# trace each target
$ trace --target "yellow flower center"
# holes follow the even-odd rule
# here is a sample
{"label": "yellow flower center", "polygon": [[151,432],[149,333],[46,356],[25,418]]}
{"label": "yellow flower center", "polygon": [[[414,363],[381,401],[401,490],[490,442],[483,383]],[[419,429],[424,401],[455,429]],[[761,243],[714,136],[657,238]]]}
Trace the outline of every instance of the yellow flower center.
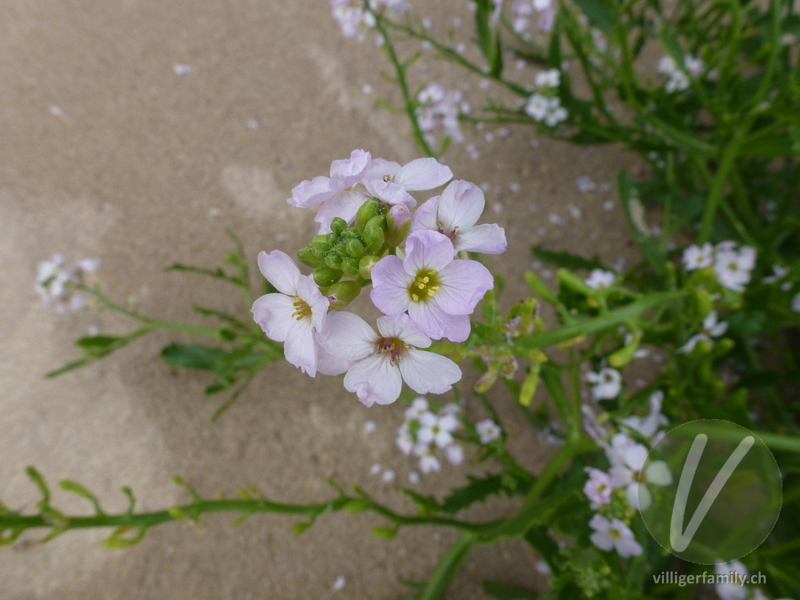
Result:
{"label": "yellow flower center", "polygon": [[424,269],[419,271],[413,282],[410,285],[408,289],[411,300],[415,302],[426,302],[440,290],[440,282],[438,276],[437,271],[430,269]]}
{"label": "yellow flower center", "polygon": [[296,296],[293,303],[294,311],[292,315],[295,319],[299,321],[307,317],[311,316],[312,312],[308,304],[299,297]]}
{"label": "yellow flower center", "polygon": [[610,537],[615,540],[619,539],[622,537],[620,532],[616,529],[612,528],[609,528],[608,532],[609,536]]}

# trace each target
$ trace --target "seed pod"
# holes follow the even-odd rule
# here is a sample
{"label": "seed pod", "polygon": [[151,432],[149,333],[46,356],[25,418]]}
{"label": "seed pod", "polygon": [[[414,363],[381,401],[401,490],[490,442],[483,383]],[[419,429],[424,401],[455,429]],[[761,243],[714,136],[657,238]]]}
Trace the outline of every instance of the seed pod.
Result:
{"label": "seed pod", "polygon": [[338,281],[342,275],[341,271],[335,270],[325,266],[317,267],[313,272],[313,277],[316,284],[322,287],[330,286]]}
{"label": "seed pod", "polygon": [[335,217],[332,221],[330,227],[332,232],[339,235],[347,228],[347,224],[345,220],[339,217]]}
{"label": "seed pod", "polygon": [[299,260],[305,265],[312,268],[315,268],[323,264],[323,260],[319,257],[314,254],[309,248],[301,248],[297,254]]}
{"label": "seed pod", "polygon": [[365,251],[365,247],[358,239],[352,239],[347,242],[346,249],[348,255],[354,258],[359,259],[364,255]]}

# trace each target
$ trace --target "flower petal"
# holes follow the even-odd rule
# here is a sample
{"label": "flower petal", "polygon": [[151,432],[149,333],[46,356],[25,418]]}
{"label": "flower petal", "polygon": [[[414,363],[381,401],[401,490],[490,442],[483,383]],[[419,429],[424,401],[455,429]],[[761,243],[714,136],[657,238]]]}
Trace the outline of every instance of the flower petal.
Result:
{"label": "flower petal", "polygon": [[421,158],[412,161],[405,165],[398,171],[394,177],[394,181],[398,184],[402,185],[407,191],[414,191],[429,190],[441,186],[452,178],[453,174],[449,167],[443,165],[433,158]]}
{"label": "flower petal", "polygon": [[444,337],[454,342],[461,342],[467,339],[471,330],[469,317],[465,315],[451,315],[444,312],[435,303],[411,302],[408,309],[410,318],[416,323],[425,334],[433,339],[440,339]]}
{"label": "flower petal", "polygon": [[301,208],[307,208],[315,206],[330,199],[334,195],[335,190],[331,188],[329,177],[320,176],[310,180],[303,181],[292,189],[292,198],[287,199],[287,203],[293,206]]}
{"label": "flower petal", "polygon": [[290,296],[296,296],[297,282],[301,275],[300,271],[292,259],[282,251],[276,250],[268,254],[263,251],[258,254],[258,267],[265,278],[279,291]]}
{"label": "flower petal", "polygon": [[353,222],[360,207],[369,197],[366,193],[358,191],[339,191],[320,207],[314,219],[320,226],[320,233],[330,233],[330,225],[333,219],[337,217],[344,219],[349,225]]}
{"label": "flower petal", "polygon": [[446,357],[430,352],[422,351],[412,347],[408,349],[400,358],[399,367],[403,380],[417,393],[430,393],[441,394],[450,390],[453,384],[461,379],[462,373],[456,363]]}
{"label": "flower petal", "polygon": [[323,331],[325,320],[330,303],[327,297],[323,296],[310,276],[301,276],[297,282],[297,296],[307,304],[312,311],[311,318],[312,323],[316,331]]}
{"label": "flower petal", "polygon": [[657,485],[662,486],[670,485],[673,481],[671,473],[667,465],[664,461],[655,461],[646,467],[644,474],[647,482]]}
{"label": "flower petal", "polygon": [[306,319],[294,320],[288,331],[284,347],[284,354],[287,361],[312,377],[316,376],[317,364],[317,350],[313,332],[313,328],[310,320]]}
{"label": "flower petal", "polygon": [[278,342],[286,341],[289,329],[295,321],[293,316],[294,308],[292,299],[286,295],[278,293],[271,293],[258,298],[253,304],[252,311],[255,321],[269,338]]}
{"label": "flower petal", "polygon": [[362,181],[382,180],[386,178],[392,179],[402,167],[398,163],[380,158],[373,159],[364,176]]}
{"label": "flower petal", "polygon": [[477,303],[482,299],[486,292],[494,287],[494,280],[488,269],[475,260],[454,260],[439,273],[441,288],[432,299],[434,304],[438,306],[445,312],[452,315],[466,315],[472,313]]}
{"label": "flower petal", "polygon": [[403,268],[403,261],[398,257],[389,255],[384,257],[372,267],[371,274],[373,288],[370,293],[370,297],[377,308],[385,314],[392,315],[400,314],[406,311],[411,301],[408,290],[409,286],[413,280],[413,276],[409,275]]}
{"label": "flower petal", "polygon": [[453,245],[449,238],[435,231],[419,230],[410,234],[406,241],[406,257],[403,264],[407,273],[414,277],[423,269],[440,271],[452,262],[455,252]]}
{"label": "flower petal", "polygon": [[352,364],[352,361],[347,360],[338,352],[330,352],[324,344],[319,334],[315,334],[315,340],[317,344],[317,371],[325,375],[335,376],[346,372]]}
{"label": "flower petal", "polygon": [[334,160],[331,164],[330,172],[331,180],[331,188],[337,190],[343,190],[352,186],[360,182],[372,162],[370,153],[360,149],[357,149],[352,151],[349,159],[341,160]]}
{"label": "flower petal", "polygon": [[399,397],[402,387],[402,379],[399,369],[392,365],[387,355],[374,354],[354,364],[348,371],[344,379],[344,386],[348,391],[356,393],[360,401],[368,407],[374,404],[389,404],[393,402]]}
{"label": "flower petal", "polygon": [[449,231],[456,228],[463,229],[471,228],[477,221],[484,210],[485,202],[483,191],[475,184],[462,180],[451,181],[442,193],[438,211],[439,220]]}
{"label": "flower petal", "polygon": [[440,196],[434,196],[425,202],[414,212],[411,229],[413,231],[424,229],[438,231],[438,214],[437,214]]}
{"label": "flower petal", "polygon": [[507,248],[507,242],[504,229],[496,224],[483,224],[458,232],[454,244],[456,251],[469,251],[490,254],[499,254],[505,252]]}
{"label": "flower petal", "polygon": [[337,355],[346,360],[351,361],[363,359],[376,351],[376,344],[378,337],[374,330],[360,317],[352,313],[344,311],[332,311],[327,315],[325,327],[320,336],[320,341],[327,351]]}
{"label": "flower petal", "polygon": [[431,340],[415,322],[406,314],[382,317],[377,320],[378,329],[382,336],[387,337],[396,337],[410,346],[421,348],[428,348],[431,344]]}
{"label": "flower petal", "polygon": [[394,205],[402,203],[410,207],[416,206],[416,201],[406,190],[403,186],[391,181],[380,180],[365,181],[364,184],[371,195],[376,197],[386,203]]}

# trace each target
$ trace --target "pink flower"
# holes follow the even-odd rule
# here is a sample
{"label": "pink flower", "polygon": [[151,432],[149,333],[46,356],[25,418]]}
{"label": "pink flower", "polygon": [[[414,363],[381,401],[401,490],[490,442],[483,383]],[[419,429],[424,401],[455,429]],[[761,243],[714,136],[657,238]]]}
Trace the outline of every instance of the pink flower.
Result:
{"label": "pink flower", "polygon": [[376,307],[387,315],[399,315],[407,311],[412,320],[418,324],[424,333],[434,339],[445,337],[457,343],[468,339],[470,331],[469,315],[487,291],[493,288],[493,276],[481,263],[470,260],[454,260],[454,247],[449,238],[437,232],[422,230],[411,233],[406,241],[406,257],[402,260],[396,256],[387,256],[376,263],[371,272],[373,286],[371,298]]}
{"label": "pink flower", "polygon": [[446,235],[453,243],[455,251],[471,251],[492,254],[498,254],[506,251],[507,245],[504,229],[496,224],[475,225],[485,206],[485,199],[482,190],[472,183],[460,179],[450,183],[440,196],[436,196],[428,200],[415,212],[412,224],[412,231],[423,230],[433,230]]}
{"label": "pink flower", "polygon": [[340,374],[346,370],[348,363],[340,357],[328,353],[318,345],[318,336],[325,323],[329,302],[310,277],[302,275],[290,257],[281,251],[276,250],[269,254],[263,251],[258,254],[258,266],[264,277],[280,292],[265,295],[255,300],[252,310],[255,320],[270,339],[285,343],[284,353],[287,361],[314,377],[317,371],[331,375]]}
{"label": "pink flower", "polygon": [[589,524],[591,528],[595,530],[595,533],[591,534],[590,539],[595,546],[605,551],[616,550],[619,555],[624,558],[641,555],[644,549],[638,544],[632,531],[624,522],[617,518],[609,519],[598,514],[594,515]]}
{"label": "pink flower", "polygon": [[583,489],[584,494],[592,501],[592,507],[595,508],[599,505],[609,504],[612,490],[611,480],[608,474],[597,469],[587,467],[586,470],[590,477]]}
{"label": "pink flower", "polygon": [[420,158],[412,161],[402,167],[397,163],[380,159],[373,160],[370,168],[364,178],[364,184],[371,195],[386,203],[394,205],[402,203],[409,207],[416,207],[416,200],[407,192],[430,190],[442,185],[452,178],[452,171],[446,166],[441,164],[433,158]]}
{"label": "pink flower", "polygon": [[344,386],[348,391],[356,393],[361,401],[367,406],[392,403],[399,397],[403,380],[417,393],[443,393],[451,389],[452,384],[461,379],[461,371],[455,363],[444,356],[419,350],[431,346],[431,341],[407,315],[385,316],[377,320],[378,334],[363,319],[350,312],[334,312],[329,314],[323,341],[329,351],[352,363],[344,379]]}

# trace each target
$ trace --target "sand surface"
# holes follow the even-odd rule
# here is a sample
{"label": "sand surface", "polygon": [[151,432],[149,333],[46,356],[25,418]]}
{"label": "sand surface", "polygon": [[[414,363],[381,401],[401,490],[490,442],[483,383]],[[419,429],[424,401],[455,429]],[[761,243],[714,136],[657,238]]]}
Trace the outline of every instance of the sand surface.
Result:
{"label": "sand surface", "polygon": [[[393,446],[404,406],[365,408],[334,379],[308,378],[285,362],[268,367],[233,408],[214,425],[208,419],[224,398],[203,396],[208,376],[168,369],[157,354],[168,342],[193,338],[160,331],[91,366],[49,381],[42,374],[80,355],[71,343],[94,326],[106,334],[128,331],[134,324],[114,314],[90,312],[61,316],[45,309],[32,289],[37,263],[60,251],[69,260],[100,257],[99,281],[108,295],[153,316],[207,323],[189,310],[191,303],[220,307],[249,319],[248,308],[225,284],[161,269],[174,261],[216,266],[229,249],[226,226],[238,232],[254,265],[257,251],[278,248],[293,254],[313,233],[312,214],[285,205],[293,185],[327,171],[330,161],[359,148],[402,163],[418,157],[405,118],[374,106],[378,95],[396,101],[398,92],[378,75],[388,64],[370,38],[362,43],[343,39],[323,0],[103,0],[0,0],[0,326],[0,496],[8,506],[33,508],[38,498],[23,469],[34,464],[52,484],[64,478],[80,481],[96,493],[109,510],[124,510],[123,484],[134,488],[142,510],[156,510],[189,499],[170,479],[178,473],[207,496],[234,495],[239,487],[254,484],[274,500],[319,501],[333,496],[324,478],[361,485],[400,511],[414,510],[395,490],[402,485],[437,495],[462,482],[465,474],[492,471],[493,464],[450,466],[413,487],[407,475],[416,466]],[[136,548],[114,552],[99,545],[108,532],[72,532],[45,545],[24,543],[0,550],[0,600],[335,598],[390,600],[409,595],[404,579],[424,580],[454,538],[454,532],[432,528],[408,529],[389,542],[372,538],[369,527],[386,524],[375,515],[327,515],[299,538],[291,533],[292,518],[261,514],[233,529],[234,515],[221,515],[153,528]],[[456,176],[486,185],[491,217],[508,229],[510,251],[489,261],[506,278],[505,307],[526,295],[521,272],[532,267],[553,276],[529,254],[531,243],[599,254],[611,264],[632,252],[618,210],[602,207],[615,196],[613,187],[580,193],[574,179],[587,175],[599,184],[613,184],[617,170],[632,161],[612,150],[583,148],[533,139],[530,129],[486,130],[468,134],[484,155],[476,161],[459,145],[446,156]],[[531,550],[513,541],[473,551],[448,598],[463,600],[485,598],[478,588],[484,578],[544,590]],[[521,464],[537,470],[550,450],[515,412],[512,399],[499,389],[494,392],[515,442],[511,448]],[[512,506],[499,500],[471,511],[473,519],[508,514]],[[431,11],[435,26],[452,20],[452,3],[441,2]],[[86,511],[85,503],[58,492],[55,503],[71,511]],[[391,484],[369,473],[374,462],[398,472]],[[455,70],[442,78],[445,85],[479,87]],[[443,71],[429,59],[430,70],[413,72],[420,85]],[[486,416],[474,400],[466,409],[475,420]],[[339,575],[347,579],[342,591],[330,590]],[[374,419],[377,431],[365,434],[365,421]]]}

